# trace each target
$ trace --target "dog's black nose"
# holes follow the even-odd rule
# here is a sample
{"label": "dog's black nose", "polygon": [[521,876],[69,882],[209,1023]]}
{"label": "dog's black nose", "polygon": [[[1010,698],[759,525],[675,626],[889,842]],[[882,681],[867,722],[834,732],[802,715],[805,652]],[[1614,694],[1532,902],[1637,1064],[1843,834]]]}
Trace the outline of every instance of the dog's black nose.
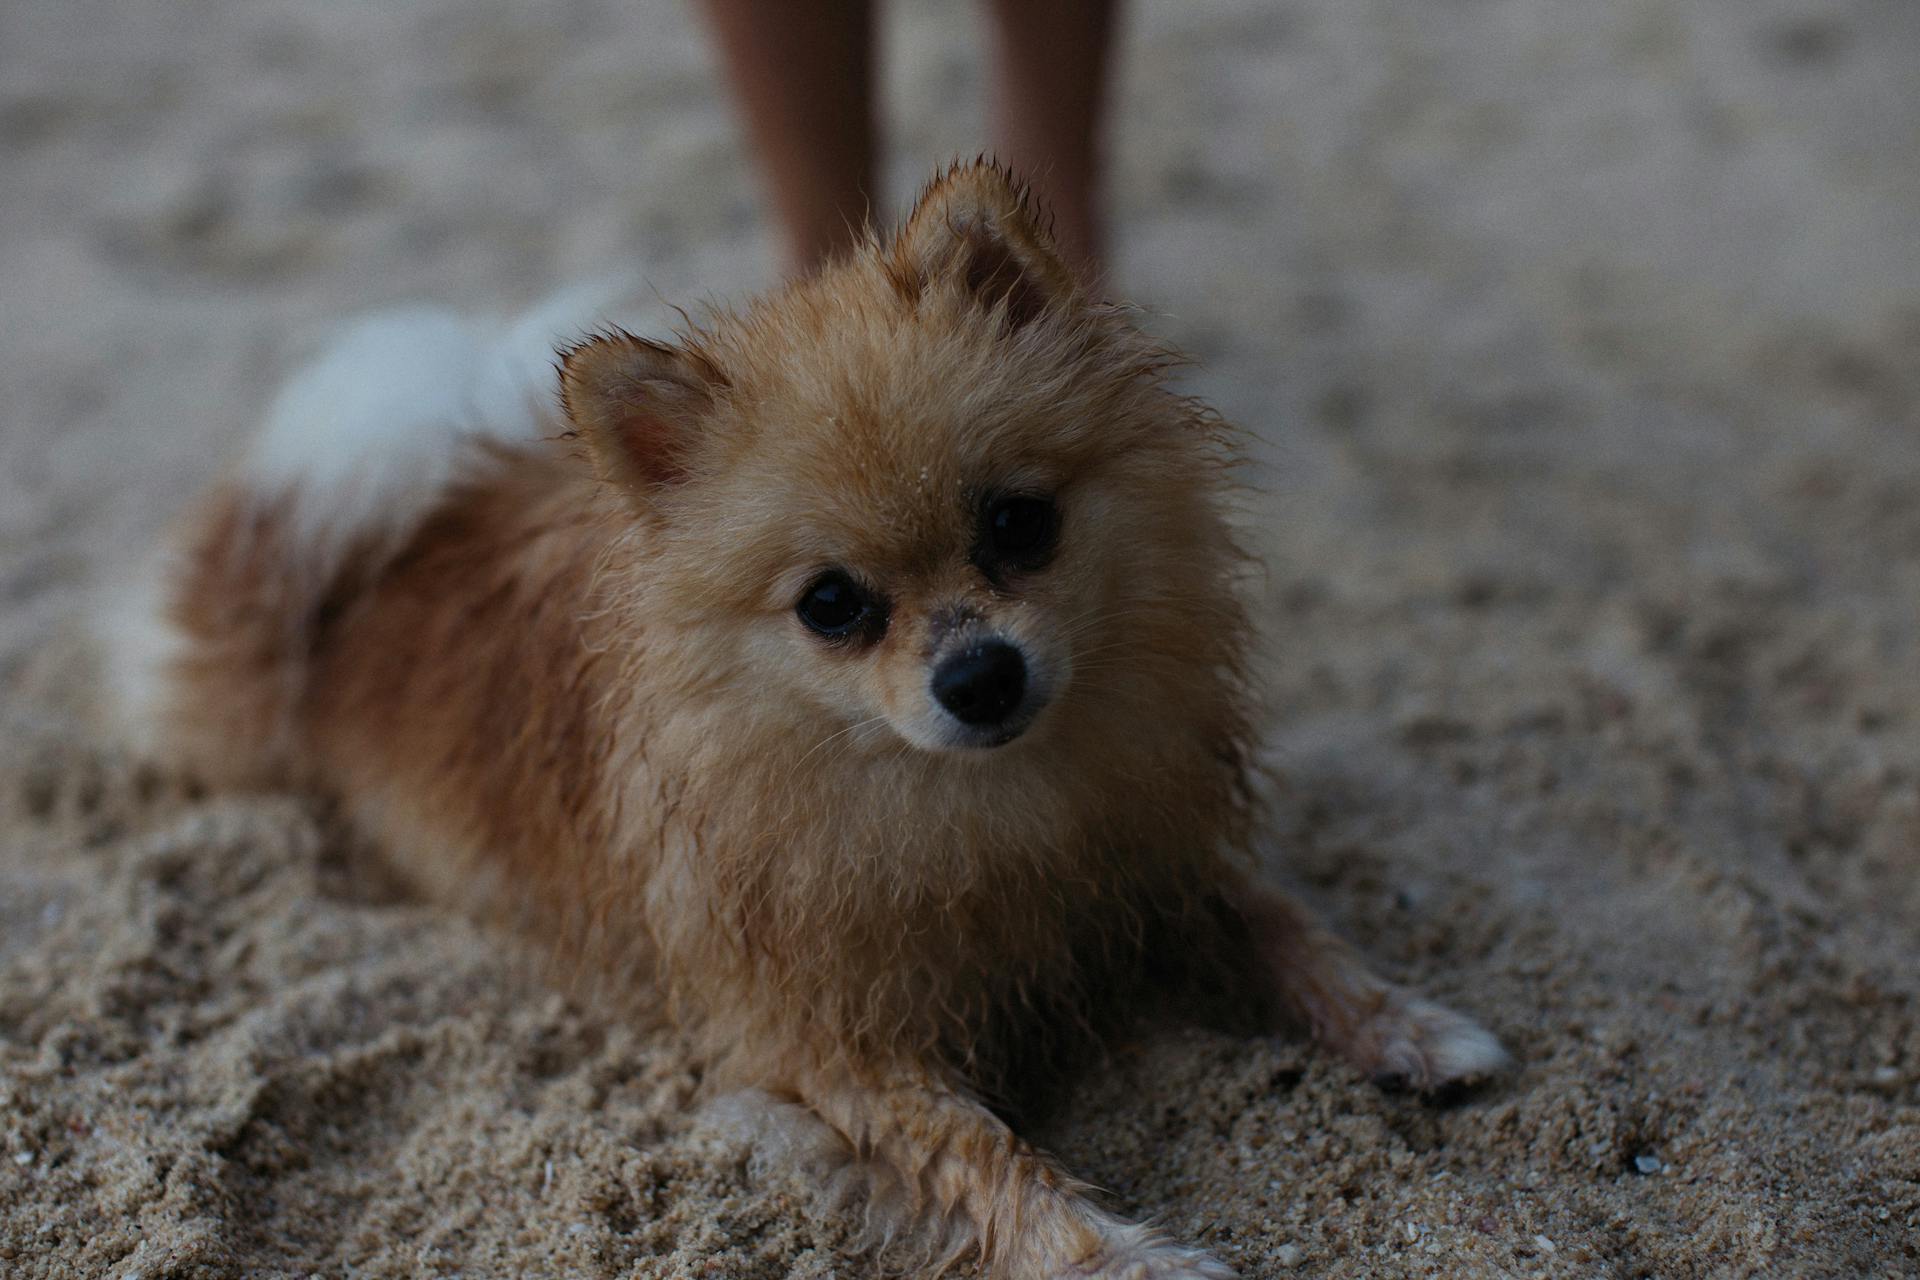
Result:
{"label": "dog's black nose", "polygon": [[1021,704],[1026,688],[1026,665],[1019,649],[1001,640],[973,646],[941,663],[932,676],[931,691],[940,704],[962,723],[973,726],[999,724]]}

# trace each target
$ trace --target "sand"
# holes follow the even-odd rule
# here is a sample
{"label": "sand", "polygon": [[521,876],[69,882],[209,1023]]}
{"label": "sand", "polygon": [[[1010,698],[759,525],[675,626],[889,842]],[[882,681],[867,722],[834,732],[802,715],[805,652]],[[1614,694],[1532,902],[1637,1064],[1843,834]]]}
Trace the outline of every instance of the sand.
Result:
{"label": "sand", "polygon": [[[1514,1075],[1445,1104],[1385,1093],[1305,1045],[1167,1028],[1117,1046],[1038,1135],[1128,1212],[1150,1213],[1254,1276],[1903,1276],[1920,1274],[1920,103],[1920,10],[1904,0],[1821,6],[1798,0],[1304,0],[1191,4],[1139,5],[1128,33],[1113,171],[1117,280],[1199,359],[1189,383],[1255,434],[1273,748],[1290,877],[1385,967],[1488,1021],[1518,1054]],[[698,30],[680,8],[607,0],[540,3],[14,0],[0,19],[0,1274],[23,1277],[858,1276],[874,1271],[843,1225],[687,1113],[698,1079],[681,1049],[544,988],[508,943],[403,897],[298,799],[195,796],[102,745],[81,716],[91,688],[74,620],[244,437],[272,387],[348,313],[410,298],[512,309],[560,285],[630,273],[660,302],[740,295],[773,271],[753,181]],[[892,197],[981,136],[975,8],[917,0],[889,16]]]}

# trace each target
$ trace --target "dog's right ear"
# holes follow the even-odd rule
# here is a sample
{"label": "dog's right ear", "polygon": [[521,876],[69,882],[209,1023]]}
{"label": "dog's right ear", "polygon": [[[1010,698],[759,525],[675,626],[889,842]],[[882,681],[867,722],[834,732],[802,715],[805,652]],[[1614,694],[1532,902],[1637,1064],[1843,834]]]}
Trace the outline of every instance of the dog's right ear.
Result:
{"label": "dog's right ear", "polygon": [[683,480],[716,396],[728,383],[719,368],[700,352],[650,341],[616,330],[590,339],[562,353],[560,368],[561,400],[568,420],[589,446],[601,477],[637,495]]}
{"label": "dog's right ear", "polygon": [[1003,165],[984,159],[968,164],[955,164],[926,188],[890,248],[886,262],[897,287],[914,299],[945,281],[980,308],[1001,309],[1009,328],[1019,329],[1053,308],[1068,304],[1078,293],[1073,273],[1060,256],[1033,205],[1029,191]]}

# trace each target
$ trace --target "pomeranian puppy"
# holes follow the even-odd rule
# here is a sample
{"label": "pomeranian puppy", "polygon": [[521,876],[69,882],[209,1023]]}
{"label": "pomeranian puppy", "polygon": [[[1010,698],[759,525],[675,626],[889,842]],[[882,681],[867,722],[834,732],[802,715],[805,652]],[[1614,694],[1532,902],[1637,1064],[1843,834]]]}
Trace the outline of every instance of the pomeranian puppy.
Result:
{"label": "pomeranian puppy", "polygon": [[979,162],[938,177],[896,235],[664,343],[607,330],[562,352],[556,389],[532,384],[457,318],[430,312],[366,323],[284,391],[252,455],[202,503],[155,584],[145,621],[115,630],[122,704],[150,750],[217,785],[309,788],[333,797],[425,893],[504,917],[678,1021],[706,1056],[709,1079],[828,1144],[877,1209],[948,1259],[972,1252],[1006,1277],[1228,1276],[1220,1262],[1111,1214],[989,1109],[1058,1048],[1140,1004],[1146,984],[1176,970],[1249,1007],[1289,1015],[1362,1070],[1430,1088],[1496,1069],[1501,1047],[1477,1026],[1384,981],[1289,898],[1259,882],[1241,557],[1226,512],[1230,437],[1210,411],[1166,386],[1170,354],[1075,280],[1008,174]]}

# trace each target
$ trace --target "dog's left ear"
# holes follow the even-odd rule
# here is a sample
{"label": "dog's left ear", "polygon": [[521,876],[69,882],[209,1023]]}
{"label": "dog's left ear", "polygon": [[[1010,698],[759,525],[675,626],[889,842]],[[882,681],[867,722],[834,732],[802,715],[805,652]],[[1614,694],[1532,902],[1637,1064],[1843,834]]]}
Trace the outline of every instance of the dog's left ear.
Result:
{"label": "dog's left ear", "polygon": [[1004,307],[1009,328],[1023,328],[1051,308],[1066,306],[1076,295],[1078,282],[1053,245],[1034,210],[1029,192],[1000,164],[983,160],[955,166],[928,186],[891,246],[888,266],[898,285],[915,298],[942,284],[953,284],[984,308]]}
{"label": "dog's left ear", "polygon": [[726,377],[713,361],[694,349],[658,343],[619,331],[598,335],[561,354],[560,391],[566,417],[589,446],[601,475],[640,499],[688,477],[691,459],[703,438],[718,393],[728,386]]}

